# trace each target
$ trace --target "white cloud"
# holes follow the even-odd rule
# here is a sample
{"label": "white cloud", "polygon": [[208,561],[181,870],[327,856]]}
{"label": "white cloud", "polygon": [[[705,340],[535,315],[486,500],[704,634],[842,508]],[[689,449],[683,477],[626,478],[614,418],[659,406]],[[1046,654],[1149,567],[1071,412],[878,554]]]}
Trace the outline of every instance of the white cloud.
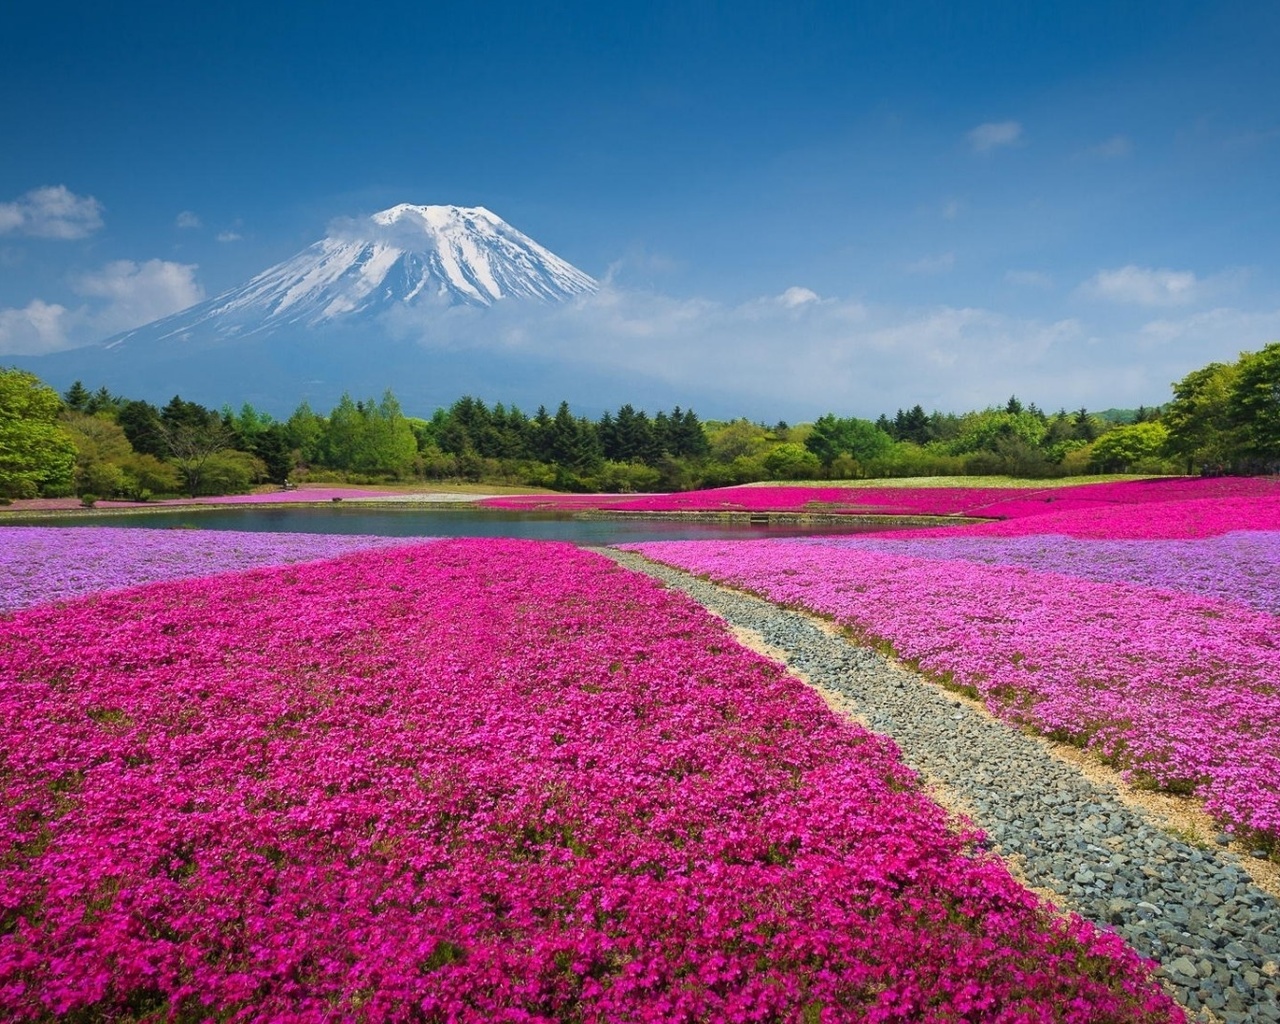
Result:
{"label": "white cloud", "polygon": [[1132,141],[1125,135],[1116,135],[1103,142],[1089,148],[1089,154],[1104,159],[1117,159],[1126,157],[1132,154],[1134,147]]}
{"label": "white cloud", "polygon": [[228,243],[238,241],[242,239],[242,235],[234,231],[228,230],[220,232],[216,235],[216,241],[223,243]]}
{"label": "white cloud", "polygon": [[92,321],[104,336],[132,328],[181,310],[200,301],[204,296],[203,289],[195,279],[195,265],[153,259],[141,263],[125,260],[109,262],[99,271],[81,276],[72,284],[76,293],[88,298],[105,300],[105,304],[91,314]]}
{"label": "white cloud", "polygon": [[633,246],[621,257],[608,265],[604,278],[605,283],[630,282],[634,285],[653,278],[672,274],[683,268],[681,262],[667,255],[650,251],[638,246]]}
{"label": "white cloud", "polygon": [[952,251],[922,258],[905,265],[904,270],[909,274],[927,275],[945,273],[953,269],[955,262],[955,255]]}
{"label": "white cloud", "polygon": [[102,227],[102,205],[97,199],[89,196],[77,196],[63,185],[35,188],[13,202],[0,203],[0,234],[13,232],[30,236],[66,240],[83,238]]}
{"label": "white cloud", "polygon": [[193,211],[185,210],[178,214],[175,220],[175,226],[179,229],[195,229],[202,227],[202,222],[199,216]]}
{"label": "white cloud", "polygon": [[1138,337],[1143,347],[1154,349],[1178,348],[1203,353],[1203,357],[1187,370],[1216,359],[1232,359],[1241,351],[1252,351],[1280,338],[1280,311],[1248,311],[1223,307],[1197,312],[1178,319],[1164,318],[1150,321],[1139,328]]}
{"label": "white cloud", "polygon": [[154,259],[140,263],[121,259],[107,264],[100,269],[72,280],[72,290],[86,301],[74,308],[35,299],[23,308],[0,309],[0,355],[38,355],[69,348],[80,347],[184,309],[204,298],[203,289],[195,278],[196,266]]}
{"label": "white cloud", "polygon": [[41,355],[69,347],[68,331],[70,315],[66,308],[57,304],[48,304],[36,298],[23,309],[0,309],[0,355]]}
{"label": "white cloud", "polygon": [[1030,270],[1008,270],[1004,277],[1006,283],[1021,287],[1047,288],[1052,286],[1052,278],[1046,272]]}
{"label": "white cloud", "polygon": [[920,402],[928,407],[963,408],[1004,400],[1009,393],[1053,396],[1068,404],[1090,398],[1097,379],[1084,375],[1062,388],[1087,335],[1076,321],[1042,323],[981,309],[944,307],[921,310],[875,308],[847,299],[821,298],[804,288],[733,305],[605,286],[598,294],[565,305],[532,308],[519,304],[499,304],[484,310],[415,311],[401,307],[385,321],[393,335],[436,349],[537,357],[568,367],[626,375],[705,395],[698,408],[759,409],[762,415],[811,416],[827,409],[873,416]]}
{"label": "white cloud", "polygon": [[1022,136],[1023,129],[1020,122],[1010,120],[1001,122],[989,122],[978,125],[967,133],[966,137],[974,152],[986,152],[994,149],[1012,146],[1018,143]]}
{"label": "white cloud", "polygon": [[1118,303],[1148,306],[1172,306],[1189,304],[1199,299],[1203,286],[1193,272],[1148,268],[1131,264],[1114,270],[1101,270],[1078,288],[1079,293],[1088,298]]}
{"label": "white cloud", "polygon": [[785,307],[792,308],[814,302],[820,301],[818,294],[810,289],[797,286],[793,286],[786,289],[782,294],[778,296],[776,301]]}

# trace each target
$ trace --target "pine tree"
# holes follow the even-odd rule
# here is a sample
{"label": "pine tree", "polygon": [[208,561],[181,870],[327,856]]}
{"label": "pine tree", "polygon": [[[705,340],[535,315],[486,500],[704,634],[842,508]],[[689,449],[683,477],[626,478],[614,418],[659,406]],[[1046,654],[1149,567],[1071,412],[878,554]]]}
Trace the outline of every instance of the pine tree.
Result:
{"label": "pine tree", "polygon": [[68,409],[79,412],[85,412],[91,397],[90,393],[80,380],[75,380],[73,384],[63,395],[63,401]]}

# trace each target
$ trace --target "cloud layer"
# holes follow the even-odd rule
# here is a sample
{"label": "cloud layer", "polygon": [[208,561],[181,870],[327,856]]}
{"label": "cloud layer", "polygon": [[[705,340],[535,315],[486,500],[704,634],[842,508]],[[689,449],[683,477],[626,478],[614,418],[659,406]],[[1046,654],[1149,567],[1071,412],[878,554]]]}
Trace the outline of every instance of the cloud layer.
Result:
{"label": "cloud layer", "polygon": [[1085,297],[1119,303],[1153,307],[1187,305],[1197,300],[1203,287],[1193,272],[1142,267],[1132,264],[1117,269],[1100,271],[1082,285],[1080,291]]}
{"label": "cloud layer", "polygon": [[127,260],[115,261],[73,280],[72,290],[87,301],[74,309],[36,299],[23,308],[0,309],[0,355],[39,355],[80,346],[174,313],[204,299],[204,291],[195,278],[196,266],[154,259],[139,263]]}
{"label": "cloud layer", "polygon": [[1065,402],[1081,401],[1097,389],[1093,373],[1075,369],[1076,356],[1089,341],[1087,331],[1075,319],[1044,323],[977,308],[892,309],[818,296],[813,290],[796,286],[776,296],[730,305],[694,298],[684,299],[606,285],[595,295],[567,305],[534,308],[510,302],[484,310],[454,308],[442,316],[402,308],[385,321],[393,333],[438,350],[488,352],[490,358],[537,355],[565,363],[661,381],[673,389],[706,396],[697,407],[738,413],[803,417],[827,409],[872,416],[917,402],[947,410],[1002,401],[1013,391],[1032,397],[1048,395]]}
{"label": "cloud layer", "polygon": [[1022,137],[1023,127],[1018,121],[1011,120],[999,122],[989,122],[978,125],[967,133],[966,137],[974,152],[986,152],[996,149],[1016,145]]}
{"label": "cloud layer", "polygon": [[92,196],[77,196],[63,185],[35,188],[13,202],[0,203],[0,235],[11,233],[34,237],[67,240],[84,238],[102,227],[102,204]]}

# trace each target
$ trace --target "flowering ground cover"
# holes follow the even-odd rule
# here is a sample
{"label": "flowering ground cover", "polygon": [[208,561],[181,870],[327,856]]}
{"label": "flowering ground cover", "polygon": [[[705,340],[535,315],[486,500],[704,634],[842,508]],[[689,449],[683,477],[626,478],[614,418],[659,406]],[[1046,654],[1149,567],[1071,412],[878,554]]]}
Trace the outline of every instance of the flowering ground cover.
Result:
{"label": "flowering ground cover", "polygon": [[[831,616],[865,640],[887,648],[929,674],[980,695],[995,714],[1092,747],[1143,779],[1172,790],[1197,793],[1218,820],[1275,844],[1280,835],[1280,618],[1242,603],[1126,582],[1101,582],[1009,564],[990,564],[949,557],[948,540],[884,543],[878,551],[841,543],[772,541],[725,544],[677,542],[629,545],[647,556],[787,604]],[[1274,595],[1274,584],[1266,581],[1254,593]],[[930,557],[893,551],[917,552],[936,544]],[[1264,553],[1275,553],[1273,538],[1262,543]]]}
{"label": "flowering ground cover", "polygon": [[1160,506],[1176,502],[1235,499],[1244,506],[1265,497],[1280,509],[1280,479],[1256,477],[1252,478],[1171,478],[1047,487],[1040,490],[1006,487],[982,487],[912,488],[836,486],[743,486],[668,494],[636,496],[577,495],[571,496],[517,496],[489,499],[483,504],[505,508],[543,507],[572,510],[593,509],[638,512],[770,512],[939,516],[1017,520],[1029,517],[1093,510],[1108,514],[1117,507]]}
{"label": "flowering ground cover", "polygon": [[33,605],[165,580],[203,576],[263,566],[330,558],[355,550],[407,543],[403,538],[350,535],[147,529],[12,527],[0,527],[0,614]]}
{"label": "flowering ground cover", "polygon": [[1280,531],[1244,530],[1185,540],[1082,539],[1046,533],[1001,537],[970,530],[946,530],[944,535],[915,532],[902,540],[893,534],[823,539],[824,544],[921,558],[958,559],[990,565],[1013,565],[1107,583],[1120,582],[1237,602],[1280,616]]}
{"label": "flowering ground cover", "polygon": [[1175,540],[1218,536],[1237,531],[1280,531],[1280,494],[1263,494],[1253,497],[1209,497],[1086,508],[1068,508],[1039,515],[998,521],[894,532],[894,536],[904,540],[928,537],[939,539],[949,536],[986,537],[1011,537],[1041,535],[1059,535],[1085,539]]}
{"label": "flowering ground cover", "polygon": [[342,500],[374,499],[398,496],[404,492],[369,488],[304,486],[295,489],[270,491],[257,493],[163,500],[149,504],[156,505],[191,504],[251,504],[308,502]]}
{"label": "flowering ground cover", "polygon": [[890,743],[836,718],[813,692],[740,645],[702,608],[597,556],[560,544],[464,539],[351,554],[331,561],[174,582],[19,612],[0,623],[0,1013],[7,1019],[566,1021],[1177,1021],[1184,1017],[1152,984],[1147,967],[1114,936],[1048,911],[922,793]]}
{"label": "flowering ground cover", "polygon": [[[287,491],[279,489],[248,494],[163,499],[144,502],[102,499],[96,501],[94,507],[100,509],[154,508],[161,506],[182,506],[196,504],[269,504],[342,500],[392,499],[404,496],[404,492],[377,489],[346,487],[327,487],[304,485]],[[36,511],[40,512],[80,510],[84,507],[78,497],[51,498],[19,499],[7,505],[5,511],[18,513]]]}

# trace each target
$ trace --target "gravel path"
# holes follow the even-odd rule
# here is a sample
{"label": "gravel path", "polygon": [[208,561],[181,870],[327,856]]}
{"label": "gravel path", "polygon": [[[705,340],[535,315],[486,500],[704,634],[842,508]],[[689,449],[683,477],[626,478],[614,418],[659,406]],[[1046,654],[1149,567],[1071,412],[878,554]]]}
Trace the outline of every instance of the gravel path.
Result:
{"label": "gravel path", "polygon": [[1162,963],[1160,974],[1180,1002],[1201,1021],[1280,1022],[1280,903],[1254,885],[1241,865],[1214,850],[1197,848],[1169,834],[1138,810],[1123,805],[1113,788],[1088,781],[1076,768],[1049,755],[1044,745],[958,702],[939,688],[872,651],[835,636],[815,620],[750,596],[730,591],[624,551],[601,550],[602,554],[684,592],[733,625],[757,633],[765,643],[785,653],[789,665],[815,685],[830,692],[874,730],[894,738],[907,762],[921,773],[949,806],[962,807],[1022,879],[1061,905],[1119,933],[1139,952]]}

